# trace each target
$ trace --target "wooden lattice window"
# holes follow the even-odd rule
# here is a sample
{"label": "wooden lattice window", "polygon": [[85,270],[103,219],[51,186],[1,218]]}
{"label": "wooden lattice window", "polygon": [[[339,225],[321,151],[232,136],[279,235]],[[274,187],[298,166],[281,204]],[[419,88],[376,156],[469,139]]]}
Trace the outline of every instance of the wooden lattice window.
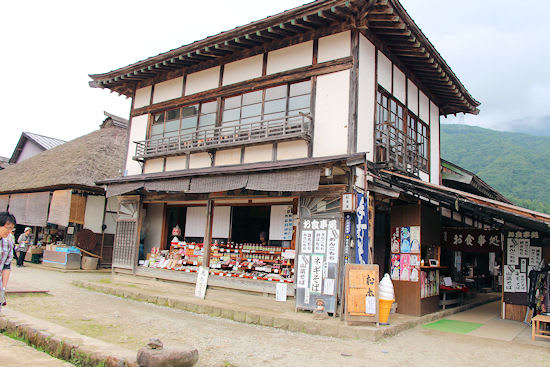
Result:
{"label": "wooden lattice window", "polygon": [[136,241],[137,221],[121,221],[117,222],[117,226],[113,251],[113,267],[119,267],[128,268],[132,269],[134,265],[135,252],[136,248]]}

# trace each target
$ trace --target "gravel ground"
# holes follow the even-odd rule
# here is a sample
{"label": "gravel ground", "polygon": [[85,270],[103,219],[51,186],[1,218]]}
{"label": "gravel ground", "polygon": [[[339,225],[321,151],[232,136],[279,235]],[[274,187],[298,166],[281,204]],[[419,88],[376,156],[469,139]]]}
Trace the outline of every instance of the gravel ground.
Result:
{"label": "gravel ground", "polygon": [[265,327],[245,324],[106,295],[75,287],[69,283],[73,280],[109,280],[109,275],[62,273],[34,268],[21,268],[12,273],[10,288],[26,286],[51,290],[49,295],[11,296],[8,301],[8,307],[57,323],[83,334],[135,350],[144,345],[150,337],[160,338],[166,346],[190,346],[199,349],[199,366],[361,366],[458,366],[550,366],[550,354],[547,347],[540,347],[514,342],[506,342],[470,336],[442,333],[417,327],[390,339],[374,342],[359,340],[348,340],[297,333]]}

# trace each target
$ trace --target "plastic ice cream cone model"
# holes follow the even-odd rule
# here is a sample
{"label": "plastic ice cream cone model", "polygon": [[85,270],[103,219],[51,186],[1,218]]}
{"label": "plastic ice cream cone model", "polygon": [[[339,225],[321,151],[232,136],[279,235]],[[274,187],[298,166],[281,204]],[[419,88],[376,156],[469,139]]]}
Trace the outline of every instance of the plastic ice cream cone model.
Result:
{"label": "plastic ice cream cone model", "polygon": [[389,274],[386,273],[382,279],[379,284],[379,322],[383,324],[387,324],[391,308],[395,298],[393,285],[391,280]]}

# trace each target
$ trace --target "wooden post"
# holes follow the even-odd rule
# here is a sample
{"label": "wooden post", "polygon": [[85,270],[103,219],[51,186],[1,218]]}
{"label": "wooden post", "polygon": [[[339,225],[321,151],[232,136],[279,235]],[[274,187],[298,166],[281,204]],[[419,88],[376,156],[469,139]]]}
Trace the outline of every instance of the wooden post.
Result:
{"label": "wooden post", "polygon": [[203,244],[203,257],[202,266],[209,267],[210,257],[210,247],[212,240],[211,236],[212,232],[213,206],[213,200],[209,198],[207,204],[206,223],[205,232]]}
{"label": "wooden post", "polygon": [[140,195],[137,199],[137,204],[138,214],[136,226],[136,237],[135,239],[136,243],[134,256],[134,260],[132,266],[132,272],[135,276],[138,265],[139,257],[139,255],[140,235],[141,231],[142,223],[144,219],[143,214],[143,199]]}

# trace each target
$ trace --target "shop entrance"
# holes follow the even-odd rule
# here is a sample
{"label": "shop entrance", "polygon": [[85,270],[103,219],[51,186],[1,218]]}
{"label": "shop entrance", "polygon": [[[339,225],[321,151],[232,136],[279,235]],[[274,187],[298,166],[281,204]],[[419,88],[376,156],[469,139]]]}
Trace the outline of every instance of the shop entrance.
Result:
{"label": "shop entrance", "polygon": [[259,234],[262,232],[269,234],[270,218],[270,206],[237,206],[232,208],[232,227],[231,240],[235,243],[259,243]]}
{"label": "shop entrance", "polygon": [[165,228],[167,228],[166,234],[163,240],[162,249],[169,249],[171,239],[173,238],[172,233],[172,229],[177,225],[181,230],[183,234],[186,222],[186,216],[187,208],[183,206],[168,206],[166,213],[166,224]]}

